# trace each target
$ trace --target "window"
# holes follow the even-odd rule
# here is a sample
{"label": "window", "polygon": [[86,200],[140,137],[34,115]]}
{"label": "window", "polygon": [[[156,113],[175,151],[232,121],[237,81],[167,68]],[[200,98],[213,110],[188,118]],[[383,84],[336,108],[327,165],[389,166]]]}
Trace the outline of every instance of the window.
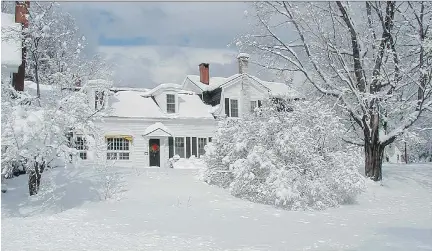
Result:
{"label": "window", "polygon": [[184,138],[182,137],[176,137],[175,140],[175,153],[181,157],[182,158],[186,157],[185,156],[185,145]]}
{"label": "window", "polygon": [[95,109],[98,110],[102,109],[104,106],[104,92],[102,91],[95,91]]}
{"label": "window", "polygon": [[204,146],[207,144],[207,138],[198,138],[198,157],[200,157],[205,154]]}
{"label": "window", "polygon": [[171,94],[170,94],[165,95],[167,96],[167,113],[174,113],[176,112],[175,95]]}
{"label": "window", "polygon": [[212,137],[209,137],[208,140],[208,142],[212,142]]}
{"label": "window", "polygon": [[129,160],[130,158],[130,141],[124,138],[107,138],[107,159],[110,160]]}
{"label": "window", "polygon": [[238,111],[238,100],[232,99],[230,99],[230,105],[231,107],[230,112],[231,110],[230,116],[233,117],[237,117],[239,116]]}
{"label": "window", "polygon": [[75,143],[75,148],[78,150],[79,156],[81,159],[86,160],[87,158],[87,153],[88,147],[85,138],[82,136],[78,136],[75,138],[74,145]]}
{"label": "window", "polygon": [[258,102],[256,101],[251,101],[250,104],[250,111],[253,112],[254,112],[256,107],[258,107]]}
{"label": "window", "polygon": [[254,100],[256,101],[251,101],[250,104],[250,111],[253,112],[255,111],[255,107],[256,109],[258,106],[258,108],[262,106],[262,101],[260,100]]}

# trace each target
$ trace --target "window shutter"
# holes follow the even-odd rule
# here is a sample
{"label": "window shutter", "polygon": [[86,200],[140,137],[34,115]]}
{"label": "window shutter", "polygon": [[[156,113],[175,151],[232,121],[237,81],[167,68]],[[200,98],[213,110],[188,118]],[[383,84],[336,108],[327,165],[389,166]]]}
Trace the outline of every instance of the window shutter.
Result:
{"label": "window shutter", "polygon": [[195,155],[193,156],[198,157],[197,154],[197,139],[196,137],[192,137],[192,155]]}
{"label": "window shutter", "polygon": [[169,158],[172,158],[174,155],[174,146],[173,137],[169,137],[168,139],[169,143]]}
{"label": "window shutter", "polygon": [[190,139],[191,139],[190,137],[186,137],[186,158],[190,158],[191,154],[191,146],[190,142],[191,144]]}
{"label": "window shutter", "polygon": [[228,118],[230,115],[229,110],[230,112],[230,103],[229,98],[225,98],[225,113]]}
{"label": "window shutter", "polygon": [[262,105],[262,104],[261,100],[258,100],[258,107],[261,107]]}

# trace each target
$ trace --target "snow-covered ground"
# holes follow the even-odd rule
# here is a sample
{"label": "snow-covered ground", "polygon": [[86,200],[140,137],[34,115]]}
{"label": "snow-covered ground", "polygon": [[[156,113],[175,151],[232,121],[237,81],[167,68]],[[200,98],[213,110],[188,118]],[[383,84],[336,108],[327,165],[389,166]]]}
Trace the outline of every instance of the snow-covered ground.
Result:
{"label": "snow-covered ground", "polygon": [[291,212],[234,198],[225,190],[202,183],[194,176],[199,170],[153,169],[121,169],[121,188],[117,194],[117,198],[106,201],[100,201],[99,191],[104,187],[100,181],[101,174],[88,169],[59,169],[43,175],[44,186],[41,194],[33,198],[27,196],[25,175],[8,181],[8,192],[2,195],[2,250],[194,250],[384,250],[432,250],[432,164],[416,165],[385,165],[383,187],[370,181],[367,191],[360,196],[356,204],[318,212]]}

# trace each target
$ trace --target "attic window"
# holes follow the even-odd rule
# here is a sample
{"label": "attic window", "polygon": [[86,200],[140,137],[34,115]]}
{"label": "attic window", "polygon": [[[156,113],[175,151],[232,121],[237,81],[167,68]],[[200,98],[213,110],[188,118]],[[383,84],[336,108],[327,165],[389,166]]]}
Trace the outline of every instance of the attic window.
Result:
{"label": "attic window", "polygon": [[171,94],[170,94],[165,95],[167,96],[167,113],[174,113],[176,112],[175,95]]}

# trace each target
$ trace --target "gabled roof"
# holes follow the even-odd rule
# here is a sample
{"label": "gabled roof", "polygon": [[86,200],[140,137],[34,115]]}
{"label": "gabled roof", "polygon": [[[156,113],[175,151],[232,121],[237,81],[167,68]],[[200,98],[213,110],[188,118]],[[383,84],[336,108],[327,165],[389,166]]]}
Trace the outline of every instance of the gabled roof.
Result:
{"label": "gabled roof", "polygon": [[187,75],[186,78],[183,83],[183,88],[185,83],[188,79],[190,81],[203,91],[210,91],[214,90],[231,82],[241,77],[241,74],[235,74],[230,77],[227,78],[223,77],[211,77],[209,81],[210,84],[208,85],[201,82],[200,81],[200,76],[196,75]]}
{"label": "gabled roof", "polygon": [[21,35],[21,24],[15,22],[15,14],[1,13],[1,47],[2,51],[1,60],[2,67],[14,72],[17,71],[22,62],[22,54],[21,50],[22,46]]}
{"label": "gabled roof", "polygon": [[[193,84],[198,87],[202,91],[212,91],[220,87],[224,87],[237,80],[241,78],[242,74],[235,74],[227,78],[221,77],[211,77],[209,81],[209,85],[200,82],[200,76],[196,75],[187,75],[183,83],[183,87],[189,82]],[[289,86],[287,84],[283,83],[264,81],[256,77],[249,74],[245,73],[249,80],[254,82],[262,86],[269,91],[272,96],[286,96],[294,98],[301,98],[302,96],[301,94]]]}

